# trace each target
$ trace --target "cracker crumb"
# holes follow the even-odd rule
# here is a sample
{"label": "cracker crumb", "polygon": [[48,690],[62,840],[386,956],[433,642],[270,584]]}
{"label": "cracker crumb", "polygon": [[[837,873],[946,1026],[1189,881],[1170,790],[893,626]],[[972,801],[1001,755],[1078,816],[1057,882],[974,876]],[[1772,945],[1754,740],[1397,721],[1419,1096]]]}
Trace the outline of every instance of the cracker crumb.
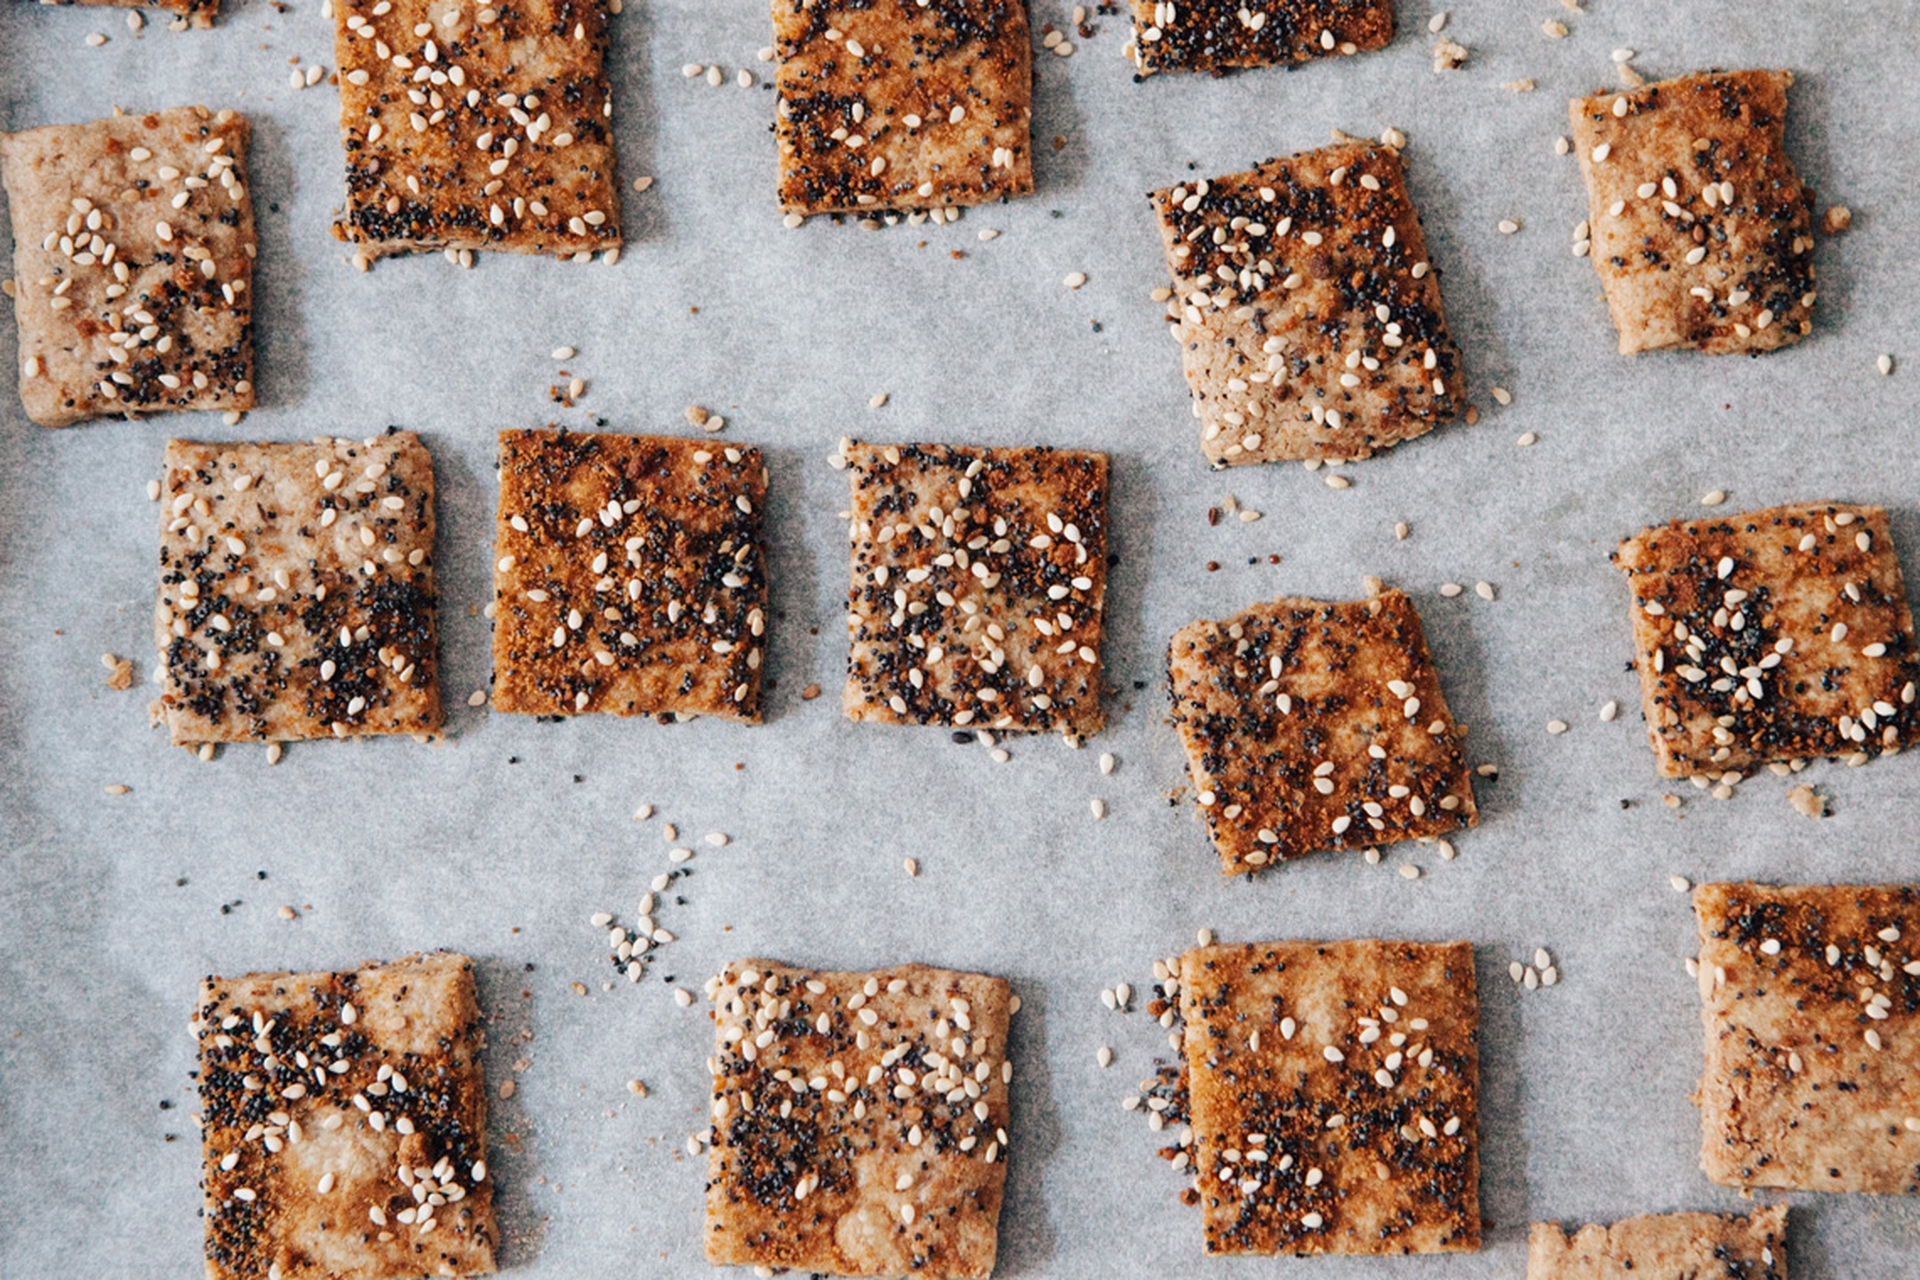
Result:
{"label": "cracker crumb", "polygon": [[686,421],[691,425],[704,428],[711,418],[710,412],[702,406],[695,404],[690,404],[685,411]]}
{"label": "cracker crumb", "polygon": [[118,796],[126,794],[130,792],[131,788],[124,784],[115,783],[113,784],[107,784],[103,789],[106,794],[112,796]]}
{"label": "cracker crumb", "polygon": [[801,697],[803,701],[811,701],[816,699],[822,694],[821,686],[817,684],[809,684],[801,691]]}
{"label": "cracker crumb", "polygon": [[1828,798],[1808,786],[1802,785],[1789,791],[1787,795],[1789,802],[1796,811],[1807,817],[1814,818],[1823,818],[1831,815],[1831,807]]}
{"label": "cracker crumb", "polygon": [[129,659],[125,659],[111,653],[103,653],[101,662],[108,672],[105,682],[108,688],[118,691],[123,691],[131,687],[133,683],[134,663]]}
{"label": "cracker crumb", "polygon": [[643,1080],[636,1078],[627,1081],[626,1086],[628,1092],[633,1095],[642,1098],[648,1097],[649,1088]]}
{"label": "cracker crumb", "polygon": [[1842,234],[1850,229],[1853,215],[1849,207],[1842,205],[1836,205],[1829,208],[1824,214],[1821,225],[1823,232],[1829,235]]}
{"label": "cracker crumb", "polygon": [[1518,93],[1528,93],[1533,91],[1536,87],[1535,81],[1531,78],[1522,78],[1504,82],[1501,87],[1511,92]]}
{"label": "cracker crumb", "polygon": [[1459,70],[1468,59],[1469,51],[1466,47],[1449,38],[1443,37],[1434,43],[1431,51],[1432,67],[1435,74]]}
{"label": "cracker crumb", "polygon": [[280,919],[290,921],[294,920],[298,918],[298,914],[294,908],[290,905],[282,905],[277,910],[277,914]]}
{"label": "cracker crumb", "polygon": [[1551,39],[1558,39],[1565,38],[1569,33],[1569,29],[1561,21],[1549,19],[1542,23],[1541,28],[1543,34]]}

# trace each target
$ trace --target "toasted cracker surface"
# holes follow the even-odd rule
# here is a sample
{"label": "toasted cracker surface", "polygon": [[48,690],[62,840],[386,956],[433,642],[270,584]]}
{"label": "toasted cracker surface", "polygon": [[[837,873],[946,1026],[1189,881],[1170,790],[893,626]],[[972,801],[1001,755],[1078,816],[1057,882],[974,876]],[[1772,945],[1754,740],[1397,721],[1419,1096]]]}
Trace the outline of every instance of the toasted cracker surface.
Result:
{"label": "toasted cracker surface", "polygon": [[183,107],[74,125],[53,125],[0,137],[0,175],[8,194],[14,239],[15,311],[19,327],[21,397],[29,417],[46,426],[183,409],[242,410],[254,406],[251,283],[256,243],[247,176],[248,121],[234,112]]}
{"label": "toasted cracker surface", "polygon": [[1142,76],[1162,71],[1217,71],[1234,68],[1296,64],[1324,57],[1347,56],[1384,47],[1391,41],[1395,25],[1393,0],[1178,0],[1129,0],[1134,22],[1128,50]]}
{"label": "toasted cracker surface", "polygon": [[1740,773],[1759,764],[1821,756],[1873,756],[1913,741],[1919,722],[1914,705],[1920,668],[1902,576],[1884,510],[1874,507],[1812,502],[1672,524],[1645,531],[1619,545],[1613,561],[1631,579],[1634,641],[1648,731],[1660,772],[1665,776]]}
{"label": "toasted cracker surface", "polygon": [[1001,979],[910,964],[863,973],[817,971],[760,960],[733,963],[707,989],[717,1009],[705,1253],[714,1264],[746,1264],[852,1276],[987,1277],[993,1269],[1008,1147],[1008,984]]}
{"label": "toasted cracker surface", "polygon": [[218,11],[219,0],[39,0],[39,3],[95,5],[130,8],[145,8],[178,15],[174,20],[199,29],[211,27]]}
{"label": "toasted cracker surface", "polygon": [[1757,1208],[1747,1216],[1689,1212],[1636,1216],[1605,1226],[1591,1223],[1568,1236],[1557,1222],[1534,1223],[1530,1233],[1527,1280],[1646,1280],[1650,1277],[1689,1277],[1693,1280],[1787,1280],[1785,1242],[1787,1207],[1784,1203]]}
{"label": "toasted cracker surface", "polygon": [[494,1271],[496,1229],[486,1164],[486,1102],[480,1055],[484,1037],[470,959],[443,951],[345,972],[271,973],[203,980],[193,1027],[199,1046],[207,1273],[209,1280],[388,1280],[423,1275],[467,1275]]}
{"label": "toasted cracker surface", "polygon": [[1695,348],[1714,353],[1763,351],[1797,342],[1811,329],[1814,281],[1811,198],[1783,149],[1788,74],[1782,70],[1702,73],[1573,101],[1568,105],[1575,147],[1589,194],[1590,255],[1607,297],[1623,354],[1665,347]]}

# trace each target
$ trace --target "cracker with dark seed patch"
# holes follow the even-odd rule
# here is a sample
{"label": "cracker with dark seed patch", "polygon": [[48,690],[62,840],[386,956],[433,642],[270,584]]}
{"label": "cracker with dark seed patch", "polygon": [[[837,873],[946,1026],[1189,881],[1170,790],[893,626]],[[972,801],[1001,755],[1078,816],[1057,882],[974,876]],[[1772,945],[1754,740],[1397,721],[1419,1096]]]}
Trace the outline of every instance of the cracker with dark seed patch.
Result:
{"label": "cracker with dark seed patch", "polygon": [[748,959],[732,965],[707,988],[715,1004],[716,1051],[707,1197],[706,1256],[714,1264],[744,1264],[857,1277],[987,1278],[994,1266],[1008,1146],[1010,1064],[1005,1056],[1011,995],[1004,979],[909,964],[864,973],[815,971]]}
{"label": "cracker with dark seed patch", "polygon": [[1822,756],[1870,756],[1900,748],[1916,735],[1915,696],[1920,667],[1902,576],[1883,509],[1813,502],[1651,528],[1622,543],[1612,558],[1631,581],[1634,644],[1650,741],[1662,776],[1741,773],[1760,764]]}
{"label": "cracker with dark seed patch", "polygon": [[63,426],[93,417],[125,417],[187,409],[243,411],[254,407],[251,284],[256,242],[247,177],[248,120],[232,112],[185,107],[0,135],[0,177],[8,192],[13,232],[21,396],[29,417],[44,426]]}
{"label": "cracker with dark seed patch", "polygon": [[758,722],[766,613],[765,551],[761,523],[767,472],[758,449],[676,438],[540,430],[501,432],[495,578],[493,707],[526,714],[708,715]]}
{"label": "cracker with dark seed patch", "polygon": [[347,214],[333,229],[365,258],[441,249],[496,250],[579,258],[621,245],[619,201],[610,120],[611,98],[604,66],[608,21],[599,0],[530,0],[524,4],[443,5],[420,0],[333,0],[343,143],[347,157]]}
{"label": "cracker with dark seed patch", "polygon": [[771,0],[778,56],[776,136],[780,160],[779,202],[785,212],[803,214],[972,205],[1031,193],[1031,77],[1025,0],[873,0],[858,4],[810,0]]}
{"label": "cracker with dark seed patch", "polygon": [[852,477],[849,675],[843,701],[849,719],[1087,736],[1100,728],[1101,645],[1107,564],[1107,457],[1102,454],[1045,449],[846,443],[842,452]]}
{"label": "cracker with dark seed patch", "polygon": [[1705,1035],[1705,1068],[1695,1101],[1702,1111],[1701,1167],[1711,1181],[1726,1186],[1902,1194],[1920,1193],[1920,892],[1911,886],[1779,886],[1745,883],[1699,885],[1692,896],[1699,929],[1698,975]]}
{"label": "cracker with dark seed patch", "polygon": [[219,0],[38,0],[42,4],[73,4],[143,9],[174,15],[170,21],[195,28],[207,28],[212,26],[219,7]]}
{"label": "cracker with dark seed patch", "polygon": [[1391,0],[1129,0],[1135,25],[1128,49],[1142,77],[1162,71],[1220,71],[1225,69],[1297,64],[1324,57],[1345,56],[1385,47],[1394,36],[1395,16]]}
{"label": "cracker with dark seed patch", "polygon": [[1783,147],[1788,72],[1746,71],[1697,74],[1570,102],[1573,139],[1589,195],[1590,253],[1617,329],[1621,354],[1674,346],[1715,353],[1764,351],[1797,342],[1809,331],[1815,294],[1811,200]]}
{"label": "cracker with dark seed patch", "polygon": [[442,951],[345,972],[269,973],[203,980],[193,1027],[199,1046],[205,1235],[208,1280],[392,1280],[422,1275],[464,1275],[493,1272],[496,1231],[486,1160],[486,1102],[480,1053],[484,1038],[470,959]]}
{"label": "cracker with dark seed patch", "polygon": [[436,732],[443,722],[437,666],[434,487],[431,458],[416,434],[397,432],[363,441],[332,439],[312,444],[168,443],[162,496],[160,589],[154,624],[164,678],[158,712],[175,745]]}
{"label": "cracker with dark seed patch", "polygon": [[1466,405],[1466,384],[1397,151],[1356,141],[1265,162],[1244,172],[1151,193],[1174,285],[1168,304],[1169,327],[1179,343],[1205,455],[1217,466],[1281,460],[1353,460],[1420,435],[1457,416]]}
{"label": "cracker with dark seed patch", "polygon": [[1462,740],[1442,694],[1416,609],[1404,592],[1386,591],[1359,602],[1331,603],[1291,597],[1260,605],[1224,621],[1191,623],[1173,636],[1168,659],[1172,721],[1187,751],[1192,782],[1226,874],[1244,872],[1323,849],[1344,849],[1435,837],[1478,821]]}
{"label": "cracker with dark seed patch", "polygon": [[1569,1237],[1556,1222],[1534,1223],[1530,1232],[1527,1280],[1646,1280],[1650,1277],[1690,1277],[1694,1280],[1786,1280],[1785,1243],[1787,1204],[1757,1208],[1747,1216],[1686,1212],[1636,1216],[1606,1226],[1590,1223]]}
{"label": "cracker with dark seed patch", "polygon": [[1391,1254],[1473,1251],[1479,1247],[1477,1103],[1477,994],[1471,945],[1357,940],[1328,942],[1296,941],[1200,947],[1183,955],[1179,974],[1196,1175],[1209,1254]]}

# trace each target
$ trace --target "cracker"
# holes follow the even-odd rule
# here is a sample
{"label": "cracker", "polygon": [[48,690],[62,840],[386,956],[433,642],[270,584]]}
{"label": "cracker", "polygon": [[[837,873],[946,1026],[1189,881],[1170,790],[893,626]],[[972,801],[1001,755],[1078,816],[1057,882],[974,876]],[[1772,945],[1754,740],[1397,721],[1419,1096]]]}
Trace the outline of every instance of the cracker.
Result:
{"label": "cracker", "polygon": [[1650,741],[1662,776],[1739,774],[1762,763],[1835,755],[1862,760],[1914,741],[1917,723],[1914,702],[1920,667],[1902,576],[1883,509],[1814,502],[1671,524],[1645,531],[1622,543],[1612,558],[1632,583],[1634,644]]}
{"label": "cracker", "polygon": [[1107,563],[1107,456],[1046,448],[985,448],[937,445],[879,445],[847,441],[841,453],[852,475],[849,677],[843,694],[846,713],[852,720],[1088,735],[1100,729],[1101,648]]}
{"label": "cracker", "polygon": [[1572,101],[1569,107],[1574,143],[1589,195],[1590,254],[1618,332],[1620,353],[1681,346],[1715,353],[1764,351],[1797,342],[1810,330],[1814,290],[1812,200],[1783,149],[1788,72],[1744,71],[1694,75]]}
{"label": "cracker", "polygon": [[791,214],[928,208],[983,203],[1031,193],[1031,71],[1024,0],[771,0],[775,35],[780,208]]}
{"label": "cracker", "polygon": [[1705,1067],[1696,1100],[1702,1111],[1701,1167],[1711,1181],[1727,1186],[1912,1194],[1920,1191],[1920,1024],[1920,892],[1911,886],[1784,886],[1714,883],[1699,886],[1692,895],[1700,933],[1699,977],[1705,1038]]}
{"label": "cracker", "polygon": [[1460,730],[1449,714],[1413,603],[1403,592],[1389,590],[1359,602],[1333,603],[1286,597],[1218,622],[1196,621],[1174,634],[1168,653],[1171,719],[1187,751],[1192,784],[1227,875],[1325,849],[1348,849],[1437,836],[1478,821]]}
{"label": "cracker", "polygon": [[1425,433],[1464,410],[1467,387],[1397,151],[1355,141],[1265,162],[1248,171],[1151,193],[1174,285],[1168,304],[1169,327],[1179,343],[1205,454],[1216,466],[1283,460],[1353,460]]}
{"label": "cracker", "polygon": [[1177,0],[1129,0],[1134,23],[1128,51],[1142,77],[1162,71],[1219,71],[1236,68],[1297,64],[1323,57],[1348,56],[1385,47],[1392,39],[1395,25],[1393,0]]}
{"label": "cracker", "polygon": [[987,1277],[993,1269],[1007,1157],[1011,1064],[1005,1056],[1011,995],[1004,979],[909,964],[866,973],[826,972],[746,959],[707,984],[717,1012],[705,1237],[708,1261],[850,1276]]}
{"label": "cracker", "polygon": [[1587,1225],[1569,1237],[1556,1222],[1535,1223],[1530,1232],[1527,1280],[1644,1280],[1648,1277],[1691,1277],[1695,1280],[1786,1280],[1785,1239],[1787,1207],[1784,1203],[1756,1209],[1746,1216],[1691,1212],[1645,1215],[1624,1219],[1609,1226]]}
{"label": "cracker", "polygon": [[706,715],[758,722],[767,592],[761,518],[767,474],[758,449],[678,438],[537,430],[500,433],[500,500],[495,533],[494,709],[527,714]]}
{"label": "cracker", "polygon": [[345,972],[269,973],[203,980],[193,1027],[199,1046],[205,1235],[208,1280],[364,1280],[492,1272],[497,1235],[486,1163],[486,1103],[480,1052],[484,1039],[470,959],[441,951]]}
{"label": "cracker", "polygon": [[256,241],[247,177],[248,120],[231,111],[183,107],[0,135],[0,169],[11,207],[22,398],[28,417],[44,426],[63,426],[94,417],[127,417],[183,409],[244,411],[254,406],[251,284]]}
{"label": "cracker", "polygon": [[343,143],[347,157],[347,209],[333,234],[354,244],[361,259],[432,250],[496,250],[585,259],[596,250],[616,251],[622,242],[608,81],[602,64],[607,44],[606,14],[598,0],[529,0],[524,5],[441,5],[428,0],[333,0]]}
{"label": "cracker", "polygon": [[176,28],[186,27],[205,28],[211,27],[219,6],[219,0],[38,0],[44,4],[71,4],[146,9],[176,15],[170,20]]}
{"label": "cracker", "polygon": [[1178,975],[1197,1177],[1209,1254],[1392,1254],[1472,1251],[1479,1247],[1477,1103],[1477,997],[1471,944],[1356,940],[1329,942],[1296,941],[1196,948],[1182,956]]}
{"label": "cracker", "polygon": [[416,434],[395,432],[367,440],[326,439],[312,444],[226,444],[171,441],[166,452],[156,633],[164,680],[158,711],[175,745],[435,732],[443,721],[437,668],[434,487],[431,459]]}

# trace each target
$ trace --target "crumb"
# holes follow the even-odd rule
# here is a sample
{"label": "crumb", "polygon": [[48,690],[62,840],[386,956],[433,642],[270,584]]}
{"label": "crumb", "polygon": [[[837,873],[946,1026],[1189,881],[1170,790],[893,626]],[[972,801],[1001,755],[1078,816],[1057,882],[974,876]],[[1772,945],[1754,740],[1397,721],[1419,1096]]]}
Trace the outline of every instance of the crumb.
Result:
{"label": "crumb", "polygon": [[1808,786],[1803,785],[1788,791],[1787,798],[1794,809],[1808,818],[1823,818],[1831,815],[1831,807],[1829,799]]}

